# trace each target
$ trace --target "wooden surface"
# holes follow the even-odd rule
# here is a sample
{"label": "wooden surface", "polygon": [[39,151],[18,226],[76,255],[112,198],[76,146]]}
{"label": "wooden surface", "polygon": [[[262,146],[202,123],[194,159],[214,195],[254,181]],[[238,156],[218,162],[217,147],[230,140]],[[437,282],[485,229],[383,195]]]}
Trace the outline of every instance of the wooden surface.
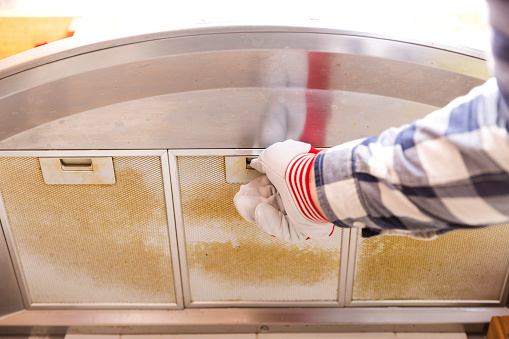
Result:
{"label": "wooden surface", "polygon": [[486,339],[505,339],[509,338],[509,317],[505,316],[507,317],[493,317],[489,326],[489,328]]}
{"label": "wooden surface", "polygon": [[74,17],[21,17],[1,16],[0,12],[0,59],[13,55],[32,48],[38,45],[51,42],[72,36],[74,32],[69,32],[68,28]]}

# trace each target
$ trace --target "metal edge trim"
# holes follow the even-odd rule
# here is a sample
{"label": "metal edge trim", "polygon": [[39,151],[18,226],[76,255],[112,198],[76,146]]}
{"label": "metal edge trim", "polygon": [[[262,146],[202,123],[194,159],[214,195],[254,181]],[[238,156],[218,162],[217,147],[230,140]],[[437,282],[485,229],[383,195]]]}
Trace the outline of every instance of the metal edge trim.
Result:
{"label": "metal edge trim", "polygon": [[166,152],[160,157],[161,165],[161,169],[163,181],[163,187],[166,206],[167,226],[171,257],[173,277],[173,283],[176,303],[178,308],[184,308],[181,276],[180,263],[176,227],[175,222],[174,207],[171,183],[172,182],[170,173],[168,153]]}
{"label": "metal edge trim", "polygon": [[[18,312],[26,308],[23,299],[19,279],[14,268],[12,255],[9,249],[7,239],[1,220],[0,221],[0,251],[5,253],[4,263],[0,265],[3,268],[2,275],[8,275],[5,279],[0,279],[0,298],[5,297],[7,298],[7,302],[0,303],[0,318],[6,314]],[[3,203],[0,191],[0,209],[3,209]],[[3,260],[0,257],[0,262]]]}
{"label": "metal edge trim", "polygon": [[0,150],[0,157],[89,157],[112,156],[162,156],[167,150],[159,150],[149,149],[147,150]]}
{"label": "metal edge trim", "polygon": [[[342,265],[339,270],[339,281],[338,294],[335,301],[244,301],[192,301],[187,260],[187,256],[185,250],[185,245],[183,250],[179,247],[181,255],[181,265],[184,293],[185,307],[190,309],[195,308],[214,308],[219,307],[223,308],[234,307],[265,307],[269,306],[274,307],[340,307],[344,306],[342,300],[343,295],[342,291],[344,284],[341,279],[342,271],[346,269],[343,265],[344,258],[343,251],[343,247],[341,247],[341,256],[340,261]],[[178,232],[179,243],[185,244],[185,234],[183,219],[183,215],[181,209],[180,188],[178,176],[177,156],[218,156],[241,155],[250,155],[257,156],[264,149],[175,149],[169,150],[170,160],[171,176],[177,180],[172,181],[174,196],[174,202],[177,228]],[[342,246],[346,243],[342,239]],[[344,239],[344,233],[341,238]]]}
{"label": "metal edge trim", "polygon": [[509,309],[504,307],[485,307],[481,308],[463,307],[454,308],[426,307],[402,307],[380,308],[371,308],[245,308],[162,310],[54,310],[46,311],[25,310],[0,318],[0,326],[166,326],[191,326],[212,325],[216,326],[233,325],[265,324],[302,325],[308,324],[317,325],[377,325],[408,324],[412,325],[425,324],[468,324],[489,323],[492,316],[509,316]]}
{"label": "metal edge trim", "polygon": [[[2,195],[0,189],[0,219],[2,223],[6,240],[13,264],[14,270],[17,278],[25,308],[34,310],[41,309],[98,308],[112,309],[133,308],[163,308],[167,309],[182,308],[184,307],[177,302],[164,304],[134,303],[32,303],[31,301],[27,282],[21,266],[8,219]],[[32,157],[85,156],[156,156],[162,157],[167,153],[166,150],[87,150],[65,151],[0,151],[0,157]]]}
{"label": "metal edge trim", "polygon": [[408,307],[433,306],[438,307],[442,306],[447,307],[479,307],[492,305],[497,306],[504,306],[504,299],[508,297],[509,291],[507,286],[509,275],[509,268],[506,272],[506,276],[502,290],[503,295],[501,295],[501,300],[365,300],[353,300],[353,288],[355,276],[358,236],[358,231],[356,232],[352,232],[349,255],[350,255],[349,261],[348,284],[346,291],[347,295],[346,304],[344,304],[348,307]]}
{"label": "metal edge trim", "polygon": [[327,307],[334,308],[338,308],[339,306],[337,301],[300,301],[261,301],[257,302],[253,301],[246,302],[240,301],[223,301],[225,302],[217,301],[199,301],[190,303],[187,308],[189,309],[198,308],[262,308],[266,307],[277,308],[293,308],[297,307],[308,308],[322,308]]}
{"label": "metal edge trim", "polygon": [[190,282],[189,281],[186,244],[185,239],[185,233],[183,223],[183,218],[181,206],[180,187],[177,159],[177,155],[172,151],[168,151],[168,161],[169,165],[172,189],[172,197],[174,209],[174,213],[175,225],[178,247],[180,266],[181,283],[182,287],[184,307],[188,307],[191,302]]}
{"label": "metal edge trim", "polygon": [[357,248],[358,229],[351,229],[349,240],[348,265],[347,263],[348,268],[346,280],[347,280],[346,284],[345,301],[345,306],[352,306],[353,290],[354,281],[355,275],[355,269]]}
{"label": "metal edge trim", "polygon": [[399,307],[407,307],[411,306],[416,307],[426,307],[430,306],[441,307],[485,307],[491,305],[495,306],[499,306],[502,304],[498,301],[488,300],[387,300],[383,301],[352,301],[350,306],[359,307],[392,307],[390,306]]}
{"label": "metal edge trim", "polygon": [[32,303],[28,309],[36,311],[63,310],[149,310],[153,309],[158,310],[179,310],[184,309],[177,303],[153,303],[155,304],[147,303]]}
{"label": "metal edge trim", "polygon": [[21,310],[11,313],[0,316],[0,322],[4,319],[14,316],[15,316],[21,313],[26,312],[26,310]]}
{"label": "metal edge trim", "polygon": [[503,285],[500,296],[500,304],[503,305],[507,305],[509,302],[509,265],[508,265],[505,279]]}
{"label": "metal edge trim", "polygon": [[49,63],[98,50],[149,41],[194,36],[200,36],[216,34],[249,33],[307,33],[351,36],[393,41],[423,46],[469,56],[483,60],[486,60],[486,53],[477,49],[461,46],[449,46],[445,44],[416,39],[404,38],[398,38],[394,36],[360,31],[344,30],[339,29],[301,26],[297,25],[293,26],[261,25],[247,23],[243,24],[237,23],[233,25],[221,24],[189,27],[166,31],[154,32],[129,36],[97,35],[85,38],[68,38],[34,49],[23,52],[0,61],[0,79]]}
{"label": "metal edge trim", "polygon": [[7,245],[11,258],[15,275],[17,280],[21,295],[23,303],[25,308],[29,308],[31,304],[31,300],[28,288],[28,284],[22,268],[19,256],[10,225],[1,189],[0,190],[0,218],[3,228],[5,238]]}
{"label": "metal edge trim", "polygon": [[258,156],[263,149],[229,149],[225,148],[219,149],[172,149],[168,151],[175,156],[218,156],[239,155],[254,156]]}
{"label": "metal edge trim", "polygon": [[350,236],[351,230],[348,228],[342,228],[341,231],[342,234],[341,237],[342,242],[341,247],[340,270],[339,275],[338,300],[339,307],[344,307],[347,301],[346,297],[347,285],[348,270],[349,264],[348,264],[350,245]]}

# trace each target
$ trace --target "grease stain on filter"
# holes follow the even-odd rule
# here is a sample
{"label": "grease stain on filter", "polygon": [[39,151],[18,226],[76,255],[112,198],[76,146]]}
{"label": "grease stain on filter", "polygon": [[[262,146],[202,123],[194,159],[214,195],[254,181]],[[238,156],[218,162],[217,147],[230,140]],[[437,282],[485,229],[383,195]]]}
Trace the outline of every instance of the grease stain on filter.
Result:
{"label": "grease stain on filter", "polygon": [[353,295],[353,300],[499,300],[502,291],[509,262],[509,226],[505,225],[482,229],[457,231],[442,236],[432,241],[422,241],[401,237],[390,236],[359,239]]}
{"label": "grease stain on filter", "polygon": [[177,158],[186,246],[192,301],[208,300],[227,301],[272,300],[337,300],[339,277],[341,232],[337,232],[330,238],[324,241],[308,241],[296,244],[288,243],[272,237],[261,230],[255,224],[246,222],[237,212],[233,203],[233,198],[240,188],[240,184],[227,183],[225,177],[224,158],[219,156],[179,156]]}
{"label": "grease stain on filter", "polygon": [[0,186],[5,203],[11,230],[29,287],[29,291],[33,302],[92,303],[148,303],[175,302],[162,179],[158,157],[114,157],[116,181],[114,185],[48,185],[43,182],[37,158],[2,158],[0,162]]}
{"label": "grease stain on filter", "polygon": [[[221,276],[234,283],[244,282],[248,277],[258,284],[273,284],[290,287],[294,284],[306,286],[312,286],[323,280],[330,278],[338,268],[338,264],[333,258],[338,254],[333,250],[322,250],[314,251],[308,248],[303,249],[276,241],[266,244],[262,244],[243,239],[237,242],[230,241],[224,242],[200,242],[189,246],[191,269],[199,269],[213,276]],[[225,258],[231,258],[229,263],[225,262]]]}
{"label": "grease stain on filter", "polygon": [[[244,219],[238,214],[233,203],[233,197],[240,188],[240,184],[232,184],[224,182],[210,182],[205,180],[195,181],[194,185],[202,189],[191,190],[181,189],[182,198],[185,202],[183,205],[183,211],[187,217],[194,219],[196,227],[211,227],[218,226],[224,228],[225,224],[242,223]],[[242,234],[242,227],[231,227],[229,232]],[[225,197],[232,198],[229,200]]]}

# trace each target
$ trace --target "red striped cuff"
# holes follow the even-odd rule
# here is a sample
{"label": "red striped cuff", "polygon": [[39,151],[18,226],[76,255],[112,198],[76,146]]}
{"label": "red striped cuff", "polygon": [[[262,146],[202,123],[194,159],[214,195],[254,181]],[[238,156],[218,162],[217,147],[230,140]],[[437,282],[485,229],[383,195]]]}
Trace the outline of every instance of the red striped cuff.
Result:
{"label": "red striped cuff", "polygon": [[294,200],[304,216],[311,221],[322,223],[330,223],[320,212],[314,203],[311,197],[309,182],[310,171],[311,171],[317,151],[313,149],[309,153],[302,155],[294,159],[289,165],[286,171],[286,181]]}

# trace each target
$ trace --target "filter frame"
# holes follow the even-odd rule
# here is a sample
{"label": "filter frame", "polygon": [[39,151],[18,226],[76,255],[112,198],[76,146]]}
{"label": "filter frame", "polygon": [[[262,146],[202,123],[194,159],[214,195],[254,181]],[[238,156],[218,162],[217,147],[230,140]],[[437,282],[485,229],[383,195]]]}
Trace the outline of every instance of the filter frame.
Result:
{"label": "filter frame", "polygon": [[0,218],[13,265],[14,270],[17,278],[24,307],[29,310],[48,309],[158,309],[183,309],[182,287],[179,262],[178,258],[179,256],[175,228],[172,197],[170,172],[168,166],[168,154],[166,150],[102,150],[50,151],[24,151],[0,151],[0,157],[121,157],[152,156],[159,157],[160,161],[164,199],[166,206],[167,229],[172,268],[175,303],[36,303],[32,302],[29,293],[28,283],[23,270],[20,258],[8,218],[6,209],[3,197],[0,190]]}
{"label": "filter frame", "polygon": [[4,203],[0,194],[0,219],[16,276],[25,308],[35,310],[44,309],[169,309],[227,307],[342,307],[376,307],[380,306],[391,307],[399,306],[418,307],[489,307],[506,305],[509,294],[508,285],[509,269],[506,273],[499,300],[353,300],[353,286],[355,277],[356,259],[358,248],[358,234],[356,230],[344,229],[339,230],[342,234],[338,298],[335,302],[323,301],[312,302],[304,301],[287,302],[275,301],[223,301],[219,302],[209,301],[192,301],[189,280],[185,236],[181,206],[180,191],[177,162],[177,156],[257,156],[262,149],[179,149],[177,150],[91,150],[67,151],[0,151],[0,157],[65,157],[80,156],[84,157],[103,156],[160,156],[165,198],[172,265],[174,278],[175,304],[105,303],[31,303],[28,293],[28,285],[24,276],[12,233],[8,221]]}
{"label": "filter frame", "polygon": [[501,288],[501,292],[498,300],[410,300],[353,300],[355,277],[357,266],[357,258],[359,247],[359,242],[360,230],[353,230],[350,234],[350,242],[348,266],[345,307],[396,307],[400,306],[411,307],[471,307],[502,306],[507,304],[509,292],[508,288],[509,268],[506,271],[504,281]]}
{"label": "filter frame", "polygon": [[188,267],[187,253],[185,245],[186,241],[184,226],[184,218],[181,207],[182,203],[180,195],[181,187],[178,179],[179,177],[177,157],[184,156],[258,156],[262,149],[177,149],[173,150],[169,150],[169,159],[172,182],[173,199],[175,208],[175,214],[181,264],[184,300],[185,308],[238,307],[343,307],[345,304],[345,295],[348,252],[350,237],[350,229],[338,229],[334,232],[341,232],[341,247],[339,275],[339,282],[337,300],[333,301],[192,301]]}

